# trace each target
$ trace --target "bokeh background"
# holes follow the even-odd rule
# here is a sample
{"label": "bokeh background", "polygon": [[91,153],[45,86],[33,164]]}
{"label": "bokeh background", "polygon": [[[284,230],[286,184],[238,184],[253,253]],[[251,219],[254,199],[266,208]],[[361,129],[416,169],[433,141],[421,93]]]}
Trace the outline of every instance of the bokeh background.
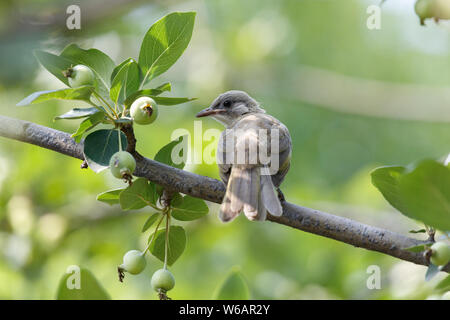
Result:
{"label": "bokeh background", "polygon": [[[413,8],[414,0],[389,0],[382,6],[381,30],[369,30],[366,25],[368,6],[379,1],[345,0],[282,0],[235,0],[149,1],[115,0],[64,1],[58,0],[12,0],[0,2],[0,114],[27,120],[68,132],[76,130],[77,122],[52,121],[54,116],[83,103],[51,102],[20,108],[14,105],[30,92],[60,88],[64,85],[43,69],[32,55],[33,48],[59,52],[67,43],[76,42],[84,48],[95,47],[107,53],[118,63],[129,57],[137,58],[141,41],[146,31],[155,20],[172,11],[198,11],[193,36],[185,55],[154,84],[172,81],[172,96],[199,97],[195,102],[173,107],[161,107],[159,119],[154,125],[136,128],[140,152],[150,157],[170,140],[171,133],[178,128],[193,129],[195,114],[219,94],[230,89],[244,89],[261,102],[267,111],[287,124],[293,139],[292,166],[282,188],[289,201],[402,233],[421,226],[402,216],[387,204],[370,182],[370,171],[378,165],[406,164],[425,158],[438,158],[448,154],[450,143],[450,24],[429,22],[422,28]],[[146,272],[137,276],[127,276],[124,283],[118,282],[116,268],[126,251],[137,248],[143,249],[148,235],[139,232],[150,210],[126,212],[95,201],[95,194],[122,185],[107,172],[97,175],[91,171],[80,169],[80,161],[37,147],[0,138],[0,299],[53,299],[60,279],[69,265],[80,265],[91,270],[114,299],[156,299],[150,287],[150,275],[163,264],[149,256]],[[172,268],[177,284],[170,296],[175,299],[208,299],[233,265],[240,267],[250,287],[252,299],[378,299],[433,298],[433,283],[424,282],[425,268],[372,252],[268,222],[252,223],[242,217],[229,224],[221,224],[217,217],[218,205],[210,204],[211,212],[206,218],[186,224],[188,239],[186,251]],[[82,30],[68,31],[65,24],[67,5],[81,5]],[[366,289],[367,269],[371,264],[381,267],[381,290]],[[190,165],[187,170],[218,178],[216,165]],[[203,120],[203,128],[221,128],[212,119]]]}

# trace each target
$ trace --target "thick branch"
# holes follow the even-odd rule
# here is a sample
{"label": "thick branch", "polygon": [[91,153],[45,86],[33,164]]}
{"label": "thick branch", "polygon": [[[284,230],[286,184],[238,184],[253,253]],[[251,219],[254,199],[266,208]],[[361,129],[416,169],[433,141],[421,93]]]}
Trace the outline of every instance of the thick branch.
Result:
{"label": "thick branch", "polygon": [[[283,202],[283,215],[279,217],[269,216],[268,220],[304,231],[330,238],[358,247],[387,254],[400,259],[422,265],[427,265],[427,261],[421,253],[414,253],[403,249],[405,248],[423,243],[423,241],[407,237],[397,233],[363,224],[350,219],[333,215],[316,210],[285,202]],[[221,202],[225,192],[225,186],[221,181],[174,168],[136,154],[137,168],[133,175],[146,178],[169,189],[217,203]],[[0,116],[0,136],[29,143],[83,160],[83,144],[78,144],[66,133],[32,123],[7,117]],[[448,264],[444,271],[450,272],[450,268]]]}

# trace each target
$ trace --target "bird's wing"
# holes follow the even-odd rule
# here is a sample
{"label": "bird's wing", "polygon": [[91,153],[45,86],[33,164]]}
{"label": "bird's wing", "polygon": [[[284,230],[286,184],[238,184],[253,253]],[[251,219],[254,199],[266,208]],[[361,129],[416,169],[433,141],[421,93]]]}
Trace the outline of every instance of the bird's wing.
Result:
{"label": "bird's wing", "polygon": [[275,187],[279,187],[290,167],[290,163],[292,150],[292,143],[290,134],[286,126],[279,122],[278,121],[279,135],[279,168],[277,173],[272,176],[272,180]]}
{"label": "bird's wing", "polygon": [[227,139],[227,131],[223,131],[220,137],[218,144],[217,152],[216,154],[217,162],[219,169],[219,175],[221,179],[226,185],[228,184],[228,180],[231,172],[231,164],[226,162],[227,156],[227,151],[225,147]]}
{"label": "bird's wing", "polygon": [[[292,144],[291,137],[287,127],[275,118],[269,115],[260,113],[262,114],[253,114],[244,118],[235,125],[233,129],[242,131],[236,135],[236,151],[245,150],[246,155],[246,159],[245,163],[250,165],[255,164],[261,166],[265,165],[274,169],[271,172],[274,185],[278,187],[281,183],[290,167],[290,163]],[[257,144],[258,152],[249,148],[248,141]],[[260,129],[267,131],[267,136],[261,135]],[[257,157],[256,162],[250,160],[252,156],[254,160],[255,155]],[[273,163],[272,159],[277,159],[278,163]],[[261,149],[265,152],[258,153]],[[273,143],[277,143],[276,147]]]}
{"label": "bird's wing", "polygon": [[[265,114],[251,114],[241,119],[228,130],[223,131],[218,144],[217,157],[220,176],[227,185],[227,190],[219,214],[222,221],[229,221],[234,219],[242,209],[249,220],[264,220],[268,212],[273,215],[278,216],[282,214],[281,204],[275,194],[274,187],[278,187],[289,169],[291,146],[291,140],[288,129],[275,118]],[[269,168],[274,170],[272,177],[262,174]]]}

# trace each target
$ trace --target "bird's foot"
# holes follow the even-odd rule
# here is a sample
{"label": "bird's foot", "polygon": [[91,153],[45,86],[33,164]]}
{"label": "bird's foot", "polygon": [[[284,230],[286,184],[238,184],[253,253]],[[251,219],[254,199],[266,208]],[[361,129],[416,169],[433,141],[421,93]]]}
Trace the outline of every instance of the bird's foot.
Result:
{"label": "bird's foot", "polygon": [[279,187],[277,188],[276,189],[278,196],[278,198],[280,201],[282,203],[286,201],[285,198],[284,194],[283,193]]}

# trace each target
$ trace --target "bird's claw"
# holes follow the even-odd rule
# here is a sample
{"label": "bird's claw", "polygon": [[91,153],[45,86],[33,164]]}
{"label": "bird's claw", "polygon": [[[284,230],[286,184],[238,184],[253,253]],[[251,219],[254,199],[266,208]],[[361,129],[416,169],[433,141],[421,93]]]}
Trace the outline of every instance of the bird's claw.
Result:
{"label": "bird's claw", "polygon": [[286,201],[285,198],[284,194],[283,193],[279,187],[277,188],[276,189],[278,196],[278,198],[280,201],[282,203]]}

